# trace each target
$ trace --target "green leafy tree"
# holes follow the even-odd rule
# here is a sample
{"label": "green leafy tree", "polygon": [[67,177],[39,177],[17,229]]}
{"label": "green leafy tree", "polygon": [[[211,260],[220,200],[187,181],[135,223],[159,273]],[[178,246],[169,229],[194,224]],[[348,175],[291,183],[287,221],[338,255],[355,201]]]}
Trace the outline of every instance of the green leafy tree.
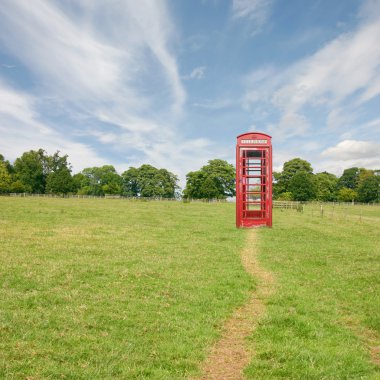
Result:
{"label": "green leafy tree", "polygon": [[15,179],[11,182],[10,187],[10,192],[13,193],[29,193],[31,192],[31,188],[27,186],[18,179]]}
{"label": "green leafy tree", "polygon": [[233,165],[224,160],[219,159],[209,160],[208,164],[202,168],[206,175],[208,177],[213,179],[215,183],[222,198],[235,195],[235,169]]}
{"label": "green leafy tree", "polygon": [[281,172],[273,172],[273,180],[272,184],[273,198],[275,199],[279,199],[280,194],[285,193],[285,189],[283,183],[279,182],[280,179],[282,174]]}
{"label": "green leafy tree", "polygon": [[139,179],[139,169],[138,169],[134,167],[130,167],[129,169],[122,173],[122,177],[123,195],[128,196],[136,197],[139,196],[140,192]]}
{"label": "green leafy tree", "polygon": [[131,167],[122,174],[123,184],[123,194],[127,196],[155,197],[172,198],[176,197],[178,186],[177,184],[178,180],[177,176],[165,169],[158,169],[150,165],[145,164],[138,168]]}
{"label": "green leafy tree", "polygon": [[84,186],[77,191],[81,194],[96,195],[100,196],[103,195],[109,190],[108,194],[120,194],[122,190],[122,180],[120,176],[112,165],[105,165],[101,167],[96,167],[86,168],[80,173],[88,179],[85,180],[81,177],[76,176],[74,181],[78,185],[78,179],[81,178],[81,182]]}
{"label": "green leafy tree", "polygon": [[139,194],[140,196],[145,197],[155,197],[155,196],[159,197],[162,189],[156,188],[156,183],[155,177],[157,173],[157,169],[151,165],[145,164],[138,169]]}
{"label": "green leafy tree", "polygon": [[92,167],[90,168],[86,168],[82,170],[81,174],[87,178],[88,185],[85,186],[80,189],[80,193],[88,195],[102,195],[100,180],[98,173],[98,168],[96,167]]}
{"label": "green leafy tree", "polygon": [[107,183],[109,184],[102,185],[102,193],[105,194],[115,194],[113,195],[121,194],[122,188],[120,181],[118,182],[120,183],[113,182]]}
{"label": "green leafy tree", "polygon": [[313,169],[308,161],[299,158],[295,158],[291,160],[284,163],[283,170],[281,173],[276,173],[275,180],[276,178],[276,183],[274,191],[276,196],[277,196],[283,192],[292,191],[290,188],[290,184],[294,176],[298,173],[302,172],[310,175],[313,173]]}
{"label": "green leafy tree", "polygon": [[57,152],[47,158],[48,168],[48,173],[46,177],[46,185],[45,189],[46,193],[59,194],[65,194],[74,191],[74,182],[71,173],[71,166],[68,162],[68,155],[60,156],[59,151]]}
{"label": "green leafy tree", "polygon": [[8,171],[6,164],[4,161],[0,161],[0,194],[10,193],[11,180],[11,176]]}
{"label": "green leafy tree", "polygon": [[[72,177],[73,181],[73,192],[80,194],[86,194],[87,188],[89,187],[90,183],[90,179],[82,173],[77,173]],[[85,189],[84,191],[82,190]]]}
{"label": "green leafy tree", "polygon": [[341,189],[341,188],[356,189],[358,185],[359,179],[360,169],[356,167],[352,167],[352,168],[345,169],[342,175],[339,179],[338,184],[338,188]]}
{"label": "green leafy tree", "polygon": [[284,201],[292,201],[293,199],[293,194],[290,192],[285,192],[281,193],[278,197],[277,200]]}
{"label": "green leafy tree", "polygon": [[53,194],[66,194],[74,191],[74,185],[70,170],[66,169],[63,169],[57,172],[53,172],[48,174],[46,182],[46,193]]}
{"label": "green leafy tree", "polygon": [[200,192],[200,198],[205,199],[212,199],[221,198],[220,194],[220,190],[217,185],[216,181],[211,177],[205,177],[204,181],[203,181],[199,190]]}
{"label": "green leafy tree", "polygon": [[46,184],[46,178],[49,171],[48,158],[45,151],[42,148],[37,151],[31,151],[23,153],[21,157],[17,158],[14,164],[14,169],[17,176],[20,181],[24,184],[34,193],[44,193]]}
{"label": "green leafy tree", "polygon": [[199,171],[189,172],[186,176],[186,186],[183,192],[183,194],[184,198],[188,198],[199,199],[206,198],[201,190],[203,182],[205,181],[206,177],[205,173],[200,170]]}
{"label": "green leafy tree", "polygon": [[316,199],[322,201],[332,201],[336,200],[337,196],[337,190],[338,178],[334,175],[330,173],[326,172],[318,173],[314,176],[316,194]]}
{"label": "green leafy tree", "polygon": [[122,189],[122,181],[121,177],[117,172],[115,168],[111,165],[105,165],[100,167],[98,171],[103,194],[120,194]]}
{"label": "green leafy tree", "polygon": [[7,159],[6,161],[4,157],[1,153],[0,156],[0,162],[4,163],[7,170],[9,174],[13,174],[14,173],[14,169],[13,167]]}
{"label": "green leafy tree", "polygon": [[352,189],[344,187],[338,190],[338,200],[341,202],[351,202],[357,199],[358,197],[358,195],[356,191]]}
{"label": "green leafy tree", "polygon": [[161,196],[165,198],[173,198],[177,196],[177,191],[179,188],[177,184],[178,180],[178,177],[172,173],[167,170],[162,168],[158,170],[158,172],[155,177],[157,182],[157,187],[161,189]]}
{"label": "green leafy tree", "polygon": [[357,190],[358,196],[358,200],[361,202],[370,202],[379,201],[380,199],[380,177],[376,176],[372,174],[373,175],[367,176],[360,182],[360,183]]}
{"label": "green leafy tree", "polygon": [[183,194],[185,198],[203,199],[218,198],[224,199],[227,197],[235,195],[235,171],[234,166],[223,160],[217,159],[208,161],[208,165],[203,166],[199,171],[189,172],[186,177],[187,180],[186,187]]}
{"label": "green leafy tree", "polygon": [[316,195],[316,191],[315,184],[313,179],[313,175],[304,171],[300,171],[294,174],[289,183],[288,187],[293,196],[293,199],[297,201],[308,201],[314,199]]}
{"label": "green leafy tree", "polygon": [[[10,184],[7,185],[7,192],[12,193],[16,193],[31,192],[31,188],[25,185],[19,178],[12,164],[7,160],[5,160],[4,156],[0,154],[0,164],[2,164],[5,166],[6,170],[10,176]],[[4,187],[5,182],[9,182],[9,176],[7,180],[3,182],[3,189]],[[0,184],[0,188],[2,187]],[[3,179],[4,181],[4,176]]]}
{"label": "green leafy tree", "polygon": [[362,168],[359,169],[358,181],[357,188],[361,187],[360,186],[366,178],[371,177],[375,175],[374,170],[373,170]]}

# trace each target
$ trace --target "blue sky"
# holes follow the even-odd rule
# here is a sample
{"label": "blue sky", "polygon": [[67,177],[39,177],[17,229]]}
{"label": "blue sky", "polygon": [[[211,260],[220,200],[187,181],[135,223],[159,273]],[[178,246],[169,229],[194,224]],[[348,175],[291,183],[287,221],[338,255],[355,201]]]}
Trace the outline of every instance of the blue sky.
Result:
{"label": "blue sky", "polygon": [[44,148],[50,155],[57,150],[69,155],[75,173],[86,167],[112,163],[120,173],[130,167],[147,163],[168,169],[180,176],[182,186],[187,172],[198,169],[210,159],[223,158],[234,164],[235,136],[248,131],[260,131],[273,136],[275,170],[279,170],[285,161],[297,156],[310,161],[316,172],[326,170],[340,175],[343,169],[354,166],[380,169],[380,0],[327,0],[180,0],[46,1],[2,0],[0,10],[0,153],[12,161],[26,150]]}

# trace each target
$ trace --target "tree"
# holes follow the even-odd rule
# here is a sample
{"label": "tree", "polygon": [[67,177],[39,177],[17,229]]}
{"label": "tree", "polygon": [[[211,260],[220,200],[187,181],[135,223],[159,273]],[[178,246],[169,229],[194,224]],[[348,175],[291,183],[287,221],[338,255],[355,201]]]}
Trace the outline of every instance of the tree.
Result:
{"label": "tree", "polygon": [[352,167],[352,168],[345,169],[342,175],[339,179],[338,184],[338,188],[341,189],[341,188],[356,189],[357,185],[358,185],[360,169],[356,167]]}
{"label": "tree", "polygon": [[314,199],[316,194],[315,184],[313,179],[313,175],[304,171],[299,171],[292,177],[289,183],[288,187],[293,196],[293,199],[297,201],[306,201]]}
{"label": "tree", "polygon": [[162,197],[167,198],[173,198],[177,196],[177,193],[176,193],[179,188],[177,184],[178,180],[178,177],[172,173],[165,169],[159,169],[157,174],[156,175],[157,185],[161,190]]}
{"label": "tree", "polygon": [[0,160],[0,194],[9,193],[10,191],[11,180],[11,176],[9,173],[5,162]]}
{"label": "tree", "polygon": [[139,195],[142,197],[161,197],[161,189],[157,186],[158,182],[155,177],[158,169],[148,164],[143,164],[138,170],[138,177]]}
{"label": "tree", "polygon": [[290,187],[289,187],[293,177],[298,173],[303,172],[311,175],[313,172],[311,165],[308,161],[299,158],[295,158],[291,160],[284,163],[283,170],[280,174],[276,172],[275,178],[276,182],[274,190],[277,197],[280,193],[291,191]]}
{"label": "tree", "polygon": [[176,192],[178,188],[177,184],[178,180],[177,176],[165,169],[158,169],[150,165],[145,164],[138,168],[131,167],[122,174],[123,184],[123,194],[129,196],[154,197],[172,198],[176,197]]}
{"label": "tree", "polygon": [[222,198],[235,195],[235,169],[233,165],[228,163],[224,160],[219,159],[209,160],[208,165],[202,167],[207,177],[212,178],[214,181]]}
{"label": "tree", "polygon": [[7,170],[9,174],[13,174],[14,173],[14,169],[13,167],[7,159],[6,161],[4,157],[1,153],[0,156],[0,162],[4,163]]}
{"label": "tree", "polygon": [[357,190],[358,196],[358,200],[361,202],[370,202],[379,201],[380,195],[380,177],[373,175],[371,175],[362,180]]}
{"label": "tree", "polygon": [[47,157],[48,169],[48,173],[46,177],[46,186],[45,190],[47,193],[58,194],[65,194],[74,191],[74,184],[73,179],[71,175],[71,166],[68,162],[68,155],[60,156],[58,151],[53,154],[55,155]]}
{"label": "tree", "polygon": [[208,198],[203,194],[204,188],[202,190],[202,185],[205,180],[206,176],[205,173],[200,170],[199,171],[189,172],[186,176],[186,186],[183,192],[184,199],[185,198],[190,198],[197,199]]}
{"label": "tree", "polygon": [[[105,165],[101,167],[86,168],[80,173],[84,176],[82,177],[75,176],[75,182],[78,186],[78,179],[80,179],[82,185],[85,185],[79,189],[78,193],[82,194],[95,195],[113,194],[120,194],[122,189],[122,180],[120,176],[112,165]],[[86,179],[82,178],[86,176]]]}
{"label": "tree", "polygon": [[341,202],[351,202],[357,199],[358,195],[356,191],[352,189],[344,187],[338,191],[338,200]]}
{"label": "tree", "polygon": [[189,172],[186,177],[187,180],[186,187],[183,194],[185,198],[203,199],[220,198],[224,198],[235,195],[235,171],[234,166],[223,160],[217,159],[208,161],[208,165],[203,166],[199,171]]}
{"label": "tree", "polygon": [[199,190],[200,192],[200,198],[207,199],[216,199],[221,197],[220,194],[220,190],[217,185],[216,181],[211,177],[205,177],[204,182],[203,180]]}
{"label": "tree", "polygon": [[280,194],[285,193],[285,189],[281,181],[279,182],[282,173],[274,171],[272,175],[273,175],[273,181],[272,185],[273,197],[275,199],[279,199]]}
{"label": "tree", "polygon": [[285,192],[281,193],[278,197],[277,200],[282,201],[292,201],[293,199],[293,194],[290,192]]}
{"label": "tree", "polygon": [[82,173],[77,173],[72,177],[73,181],[73,192],[80,194],[86,194],[86,191],[82,192],[82,189],[86,189],[90,185],[90,181],[89,178]]}
{"label": "tree", "polygon": [[56,172],[49,173],[47,177],[46,184],[46,193],[53,194],[66,194],[74,190],[74,185],[70,169],[63,169]]}
{"label": "tree", "polygon": [[362,168],[360,168],[359,171],[357,187],[358,189],[360,186],[366,178],[370,177],[375,175],[375,171],[373,170]]}
{"label": "tree", "polygon": [[16,179],[12,181],[10,185],[10,193],[27,193],[31,192],[31,188],[22,183],[23,182],[18,179]]}
{"label": "tree", "polygon": [[131,167],[129,169],[122,173],[122,181],[123,195],[128,196],[136,197],[139,196],[140,192],[139,181],[139,171],[137,168]]}
{"label": "tree", "polygon": [[46,178],[49,170],[48,162],[48,158],[45,151],[42,148],[37,151],[33,151],[25,152],[21,157],[16,159],[14,166],[15,173],[20,181],[29,188],[31,192],[36,193],[45,193]]}
{"label": "tree", "polygon": [[326,172],[317,173],[314,177],[316,192],[316,199],[322,201],[332,201],[336,200],[338,178],[334,175],[330,173]]}

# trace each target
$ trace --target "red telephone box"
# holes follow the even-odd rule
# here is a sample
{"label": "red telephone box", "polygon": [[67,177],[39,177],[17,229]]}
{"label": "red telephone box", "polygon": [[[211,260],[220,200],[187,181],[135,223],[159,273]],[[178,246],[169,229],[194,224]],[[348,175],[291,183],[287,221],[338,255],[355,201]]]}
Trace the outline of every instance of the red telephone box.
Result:
{"label": "red telephone box", "polygon": [[272,155],[271,136],[261,133],[252,132],[237,136],[236,156],[236,227],[272,226]]}

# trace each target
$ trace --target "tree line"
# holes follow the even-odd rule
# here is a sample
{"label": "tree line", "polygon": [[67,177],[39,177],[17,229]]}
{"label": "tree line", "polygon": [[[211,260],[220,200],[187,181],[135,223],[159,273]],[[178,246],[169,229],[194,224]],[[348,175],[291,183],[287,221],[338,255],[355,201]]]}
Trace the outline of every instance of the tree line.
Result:
{"label": "tree line", "polygon": [[299,158],[296,158],[289,161],[285,162],[282,172],[274,172],[273,194],[274,199],[304,201],[316,200],[325,202],[334,201],[349,202],[353,201],[366,202],[380,202],[380,170],[371,170],[363,168],[353,167],[344,170],[342,176],[338,177],[331,173],[325,172],[314,174],[310,163]]}
{"label": "tree line", "polygon": [[[15,193],[62,194],[70,194],[102,196],[108,194],[135,197],[145,197],[178,198],[182,196],[176,175],[163,168],[159,169],[149,164],[144,164],[137,168],[131,167],[120,175],[112,165],[85,168],[80,172],[73,175],[71,165],[68,160],[68,155],[63,155],[58,151],[49,156],[44,149],[26,151],[19,157],[12,164],[0,154],[0,194]],[[211,161],[198,172],[189,172],[188,184],[183,192],[184,196],[192,198],[224,198],[234,195],[234,167],[225,161],[216,159]]]}
{"label": "tree line", "polygon": [[165,169],[158,169],[150,165],[143,165],[138,168],[131,167],[119,175],[113,165],[106,165],[99,167],[92,167],[86,168],[79,173],[72,175],[72,168],[67,155],[61,155],[59,151],[49,156],[42,148],[36,151],[32,150],[24,153],[12,163],[5,160],[4,156],[0,155],[0,193],[23,193],[56,194],[73,194],[102,196],[106,194],[114,194],[130,196],[173,198],[177,196],[179,188],[177,184],[178,180],[177,176]]}
{"label": "tree line", "polygon": [[[218,159],[210,160],[208,164],[196,171],[189,172],[186,177],[186,186],[182,193],[178,183],[178,177],[166,169],[160,169],[148,164],[144,164],[137,168],[131,167],[119,175],[113,165],[85,168],[80,172],[73,175],[72,168],[67,155],[63,155],[58,151],[49,156],[43,149],[26,151],[12,164],[0,154],[0,194],[15,193],[70,194],[103,196],[107,194],[137,197],[183,198],[202,199],[224,199],[235,196],[235,167],[224,160]],[[285,163],[281,172],[273,172],[273,199],[305,201],[315,200],[324,201],[343,201],[378,202],[380,198],[379,192],[380,184],[380,171],[354,167],[346,169],[340,178],[328,172],[314,174],[310,163],[299,158],[295,158]]]}

